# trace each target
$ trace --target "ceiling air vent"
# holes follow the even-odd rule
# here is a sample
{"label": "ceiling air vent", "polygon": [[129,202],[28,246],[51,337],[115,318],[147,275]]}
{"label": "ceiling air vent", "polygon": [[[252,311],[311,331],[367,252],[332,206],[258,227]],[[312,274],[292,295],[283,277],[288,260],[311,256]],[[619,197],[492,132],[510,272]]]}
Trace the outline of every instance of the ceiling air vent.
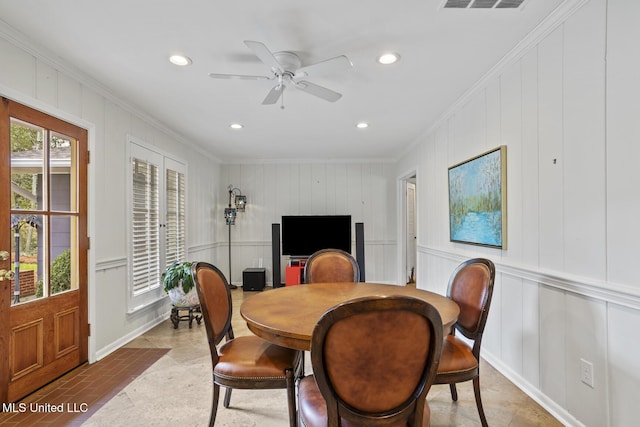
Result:
{"label": "ceiling air vent", "polygon": [[525,0],[445,0],[444,8],[455,8],[462,9],[476,8],[480,9],[505,8],[519,8]]}

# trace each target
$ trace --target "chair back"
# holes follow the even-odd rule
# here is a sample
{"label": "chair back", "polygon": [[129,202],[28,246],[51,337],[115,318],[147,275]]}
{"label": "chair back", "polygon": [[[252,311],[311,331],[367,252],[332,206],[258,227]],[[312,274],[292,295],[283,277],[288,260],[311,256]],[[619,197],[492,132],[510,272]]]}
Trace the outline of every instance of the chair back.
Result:
{"label": "chair back", "polygon": [[308,259],[305,265],[304,272],[304,283],[350,282],[360,282],[360,271],[357,262],[353,256],[345,251],[337,249],[323,249],[312,254]]}
{"label": "chair back", "polygon": [[346,302],[331,309],[322,316],[313,331],[311,349],[311,360],[316,383],[326,402],[328,426],[338,426],[342,418],[355,425],[378,426],[385,425],[422,426],[426,395],[435,377],[443,341],[443,328],[440,314],[431,304],[413,297],[401,296],[385,297],[365,297]]}
{"label": "chair back", "polygon": [[214,367],[217,362],[217,351],[216,347],[224,338],[233,339],[233,332],[231,326],[232,308],[231,295],[227,281],[223,274],[218,268],[211,264],[204,262],[197,262],[192,265],[192,275],[199,299],[201,310],[211,352],[214,363]]}
{"label": "chair back", "polygon": [[455,327],[459,331],[466,337],[475,341],[474,350],[477,344],[478,350],[487,319],[491,302],[495,277],[495,267],[492,261],[482,258],[474,258],[466,261],[458,266],[451,276],[448,287],[447,296],[459,305],[460,311]]}

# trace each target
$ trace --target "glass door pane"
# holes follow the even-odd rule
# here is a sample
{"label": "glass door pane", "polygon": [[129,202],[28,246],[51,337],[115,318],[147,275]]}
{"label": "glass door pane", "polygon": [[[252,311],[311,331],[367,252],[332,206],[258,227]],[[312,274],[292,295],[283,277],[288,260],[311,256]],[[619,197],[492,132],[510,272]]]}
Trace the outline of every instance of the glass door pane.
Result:
{"label": "glass door pane", "polygon": [[23,214],[16,213],[11,215],[11,234],[13,238],[11,244],[11,255],[12,269],[15,275],[11,282],[13,293],[12,304],[32,301],[47,296],[47,290],[43,285],[44,271],[43,267],[45,226],[43,215]]}
{"label": "glass door pane", "polygon": [[41,127],[14,118],[10,120],[11,186],[11,253],[12,269],[15,275],[12,281],[13,293],[12,304],[32,301],[47,295],[47,290],[43,285],[44,270],[43,265],[44,256],[45,217],[39,214],[46,202],[43,196],[46,183],[43,179],[45,175],[45,156],[44,143],[47,131]]}
{"label": "glass door pane", "polygon": [[35,210],[42,209],[42,192],[44,168],[44,151],[43,143],[45,136],[45,129],[11,118],[10,130],[11,138],[11,208],[17,210]]}
{"label": "glass door pane", "polygon": [[51,223],[51,262],[49,270],[49,275],[50,291],[51,295],[70,290],[78,289],[76,257],[77,246],[71,243],[76,240],[72,237],[76,235],[76,227],[77,221],[75,216],[52,216],[50,221]]}
{"label": "glass door pane", "polygon": [[49,174],[51,211],[77,212],[77,199],[75,190],[77,187],[77,174],[75,165],[77,156],[77,142],[74,138],[55,132],[50,132],[49,145]]}

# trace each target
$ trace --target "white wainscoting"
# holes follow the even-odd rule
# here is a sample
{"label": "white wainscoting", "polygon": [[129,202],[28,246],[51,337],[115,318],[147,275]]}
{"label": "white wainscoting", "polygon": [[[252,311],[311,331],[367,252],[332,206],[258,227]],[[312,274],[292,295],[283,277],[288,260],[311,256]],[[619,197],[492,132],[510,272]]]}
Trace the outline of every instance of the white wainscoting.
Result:
{"label": "white wainscoting", "polygon": [[[640,415],[640,409],[634,402],[640,382],[640,344],[634,338],[640,325],[640,293],[635,289],[626,289],[610,284],[596,282],[552,271],[543,271],[529,266],[517,265],[498,259],[492,259],[496,266],[496,279],[492,303],[483,341],[482,356],[508,378],[566,425],[627,426]],[[463,254],[418,247],[421,270],[418,287],[444,293],[451,273],[458,264],[478,254]],[[581,358],[594,365],[594,389],[581,382],[580,367]]]}

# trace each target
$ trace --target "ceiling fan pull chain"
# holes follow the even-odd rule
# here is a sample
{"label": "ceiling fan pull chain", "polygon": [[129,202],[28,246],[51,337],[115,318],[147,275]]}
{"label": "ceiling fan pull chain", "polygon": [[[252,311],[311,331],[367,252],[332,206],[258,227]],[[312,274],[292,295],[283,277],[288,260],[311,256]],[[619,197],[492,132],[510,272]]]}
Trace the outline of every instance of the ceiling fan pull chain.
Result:
{"label": "ceiling fan pull chain", "polygon": [[281,110],[284,110],[285,109],[284,102],[284,85],[282,89],[281,102]]}

